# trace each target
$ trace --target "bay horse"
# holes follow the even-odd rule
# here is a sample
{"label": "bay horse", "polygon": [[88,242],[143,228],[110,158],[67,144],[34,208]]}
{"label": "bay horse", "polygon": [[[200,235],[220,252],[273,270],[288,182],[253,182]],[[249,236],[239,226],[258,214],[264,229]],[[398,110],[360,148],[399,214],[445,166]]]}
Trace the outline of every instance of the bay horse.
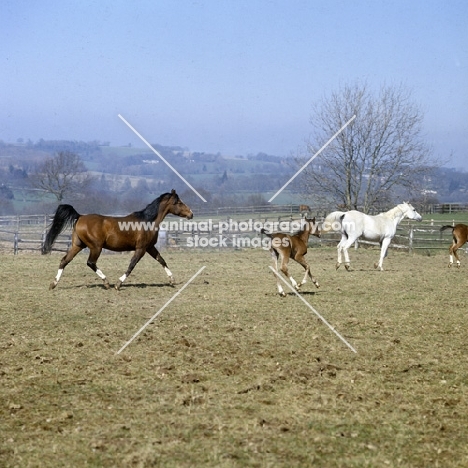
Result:
{"label": "bay horse", "polygon": [[[310,219],[305,218],[300,221],[304,228],[293,235],[285,233],[268,233],[265,229],[261,229],[261,233],[264,234],[271,239],[271,244],[270,251],[276,271],[278,272],[278,260],[280,259],[280,270],[290,281],[293,286],[297,291],[305,283],[308,275],[317,288],[320,287],[318,281],[311,275],[310,267],[304,258],[307,252],[307,245],[309,237],[312,234],[320,238],[320,232],[315,222],[315,217]],[[288,265],[289,259],[293,259],[305,269],[305,274],[302,282],[298,284],[288,272]],[[279,278],[277,276],[277,286],[280,296],[285,297],[286,295],[283,289]]]}
{"label": "bay horse", "polygon": [[421,221],[422,217],[411,204],[405,202],[398,205],[386,212],[373,216],[368,215],[358,211],[352,210],[347,212],[337,211],[331,213],[326,217],[322,226],[322,231],[341,231],[342,237],[337,247],[338,255],[336,270],[341,266],[343,252],[345,259],[345,267],[348,271],[350,267],[350,261],[348,251],[349,247],[360,237],[370,241],[376,241],[380,243],[381,249],[379,262],[373,265],[383,271],[383,260],[387,253],[388,246],[395,235],[398,224],[405,218]]}
{"label": "bay horse", "polygon": [[468,226],[464,224],[456,224],[455,226],[447,225],[441,227],[440,230],[441,232],[447,229],[452,229],[453,242],[449,249],[450,258],[448,267],[451,267],[453,264],[453,256],[455,256],[457,263],[457,267],[460,268],[460,260],[457,251],[460,248],[467,242],[468,238]]}
{"label": "bay horse", "polygon": [[118,291],[122,284],[146,252],[161,264],[169,278],[170,284],[174,285],[173,276],[166,263],[155,246],[158,238],[160,224],[168,213],[192,220],[193,214],[191,210],[179,197],[173,189],[171,192],[162,194],[142,210],[120,217],[116,217],[93,214],[80,215],[71,205],[63,204],[59,205],[54,216],[51,226],[46,236],[42,250],[42,255],[50,252],[55,241],[60,233],[68,226],[73,226],[72,243],[65,256],[61,260],[55,280],[50,284],[49,289],[55,289],[62,275],[64,269],[82,249],[88,247],[90,252],[88,257],[87,264],[102,280],[106,289],[110,287],[108,280],[96,263],[103,249],[120,252],[127,251],[135,251],[124,275],[120,277],[115,287]]}

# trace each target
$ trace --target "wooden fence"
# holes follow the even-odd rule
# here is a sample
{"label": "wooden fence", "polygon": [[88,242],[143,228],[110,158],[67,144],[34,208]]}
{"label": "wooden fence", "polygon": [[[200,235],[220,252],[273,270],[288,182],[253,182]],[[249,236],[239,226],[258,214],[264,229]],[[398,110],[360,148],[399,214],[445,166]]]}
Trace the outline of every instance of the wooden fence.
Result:
{"label": "wooden fence", "polygon": [[[248,219],[245,213],[235,216],[220,216],[216,218],[201,218],[189,221],[174,217],[167,217],[160,233],[158,244],[159,248],[181,249],[186,248],[256,248],[266,246],[266,237],[259,233],[262,226],[269,231],[293,232],[298,229],[301,218],[299,213],[286,210],[282,213],[253,213]],[[0,217],[0,251],[17,254],[21,251],[40,251],[44,241],[46,230],[52,218],[46,214],[35,216],[22,216]],[[440,232],[440,227],[445,224],[454,224],[463,220],[455,221],[451,223],[426,220],[420,223],[404,220],[399,226],[390,247],[410,251],[418,251],[447,250],[451,242],[451,231]],[[311,235],[309,242],[311,247],[336,245],[340,238],[339,233],[326,233],[319,239]],[[53,246],[55,251],[66,251],[71,245],[71,231],[65,231]],[[367,245],[376,245],[378,244],[359,239],[358,244]],[[316,213],[317,221],[323,221],[323,215]]]}

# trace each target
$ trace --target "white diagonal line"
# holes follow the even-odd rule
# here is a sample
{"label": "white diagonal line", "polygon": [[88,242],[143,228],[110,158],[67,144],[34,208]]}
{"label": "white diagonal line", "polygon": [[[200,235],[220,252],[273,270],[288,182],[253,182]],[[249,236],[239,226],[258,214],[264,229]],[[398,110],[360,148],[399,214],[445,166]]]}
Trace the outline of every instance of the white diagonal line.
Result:
{"label": "white diagonal line", "polygon": [[157,151],[138,131],[120,114],[118,114],[118,117],[138,136],[157,156],[192,190],[203,202],[208,202],[177,170]]}
{"label": "white diagonal line", "polygon": [[156,314],[155,314],[136,332],[133,336],[116,354],[120,354],[143,330],[171,303],[198,275],[205,269],[204,265],[196,274],[192,276],[186,284],[163,305]]}
{"label": "white diagonal line", "polygon": [[305,164],[289,179],[285,185],[278,190],[278,192],[273,195],[268,202],[270,202],[280,194],[299,174],[319,155],[338,135],[356,118],[356,114],[351,119],[342,126],[323,146],[311,157],[309,161]]}
{"label": "white diagonal line", "polygon": [[304,298],[282,277],[279,274],[271,265],[269,267],[277,277],[283,281],[308,307],[317,315],[319,319],[333,331],[340,339],[342,341],[355,353],[358,352],[347,342],[345,338],[340,335],[333,326],[328,323],[325,318],[322,317]]}

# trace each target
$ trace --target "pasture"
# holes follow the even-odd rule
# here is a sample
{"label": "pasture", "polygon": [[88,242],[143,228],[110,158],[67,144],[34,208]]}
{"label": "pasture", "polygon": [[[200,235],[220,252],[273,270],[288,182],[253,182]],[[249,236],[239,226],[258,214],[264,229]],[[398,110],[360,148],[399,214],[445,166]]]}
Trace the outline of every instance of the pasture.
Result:
{"label": "pasture", "polygon": [[[163,268],[146,255],[120,290],[105,290],[101,281],[86,265],[86,254],[79,254],[66,269],[59,285],[52,292],[47,289],[56,273],[61,254],[42,256],[36,254],[2,255],[0,322],[0,467],[58,467],[63,466],[128,467],[247,467],[364,467],[451,467],[468,465],[468,415],[467,264],[462,257],[462,268],[447,268],[449,250],[428,256],[390,250],[382,273],[372,268],[379,254],[377,247],[352,251],[352,269],[335,271],[336,249],[332,247],[310,248],[306,258],[321,286],[318,290],[308,281],[300,293],[358,350],[355,355],[291,292],[284,298],[279,298],[270,265],[270,254],[263,250],[167,250],[162,253],[174,275],[176,288],[169,288]],[[113,285],[125,270],[131,254],[111,254],[100,257],[99,266]],[[116,352],[204,265],[204,271],[118,356]],[[290,270],[298,281],[304,273],[300,266],[290,261]]]}

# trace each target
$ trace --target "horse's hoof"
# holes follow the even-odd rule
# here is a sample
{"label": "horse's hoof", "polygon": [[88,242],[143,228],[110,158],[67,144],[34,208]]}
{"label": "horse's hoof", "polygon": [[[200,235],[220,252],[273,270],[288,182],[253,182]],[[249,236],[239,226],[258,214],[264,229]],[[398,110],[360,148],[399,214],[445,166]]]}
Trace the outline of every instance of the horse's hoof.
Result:
{"label": "horse's hoof", "polygon": [[374,263],[374,268],[377,269],[378,267],[378,263]]}
{"label": "horse's hoof", "polygon": [[448,266],[448,268],[451,268],[452,267],[452,263],[449,263]]}
{"label": "horse's hoof", "polygon": [[118,283],[116,283],[114,287],[115,287],[115,289],[119,291],[121,287],[122,283],[120,280]]}
{"label": "horse's hoof", "polygon": [[282,293],[279,293],[280,297],[286,297],[286,294],[284,292],[280,292]]}
{"label": "horse's hoof", "polygon": [[105,280],[104,281],[104,286],[106,290],[109,290],[110,289],[110,285],[107,279]]}
{"label": "horse's hoof", "polygon": [[56,287],[57,283],[53,282],[51,284],[50,282],[49,289],[50,290],[52,290]]}
{"label": "horse's hoof", "polygon": [[338,262],[335,267],[337,271],[337,269],[341,266],[341,263]]}
{"label": "horse's hoof", "polygon": [[347,271],[350,271],[350,265],[349,264],[345,264],[345,267]]}
{"label": "horse's hoof", "polygon": [[320,286],[318,282],[317,282],[315,283],[314,283],[316,287],[316,288],[320,288]]}

